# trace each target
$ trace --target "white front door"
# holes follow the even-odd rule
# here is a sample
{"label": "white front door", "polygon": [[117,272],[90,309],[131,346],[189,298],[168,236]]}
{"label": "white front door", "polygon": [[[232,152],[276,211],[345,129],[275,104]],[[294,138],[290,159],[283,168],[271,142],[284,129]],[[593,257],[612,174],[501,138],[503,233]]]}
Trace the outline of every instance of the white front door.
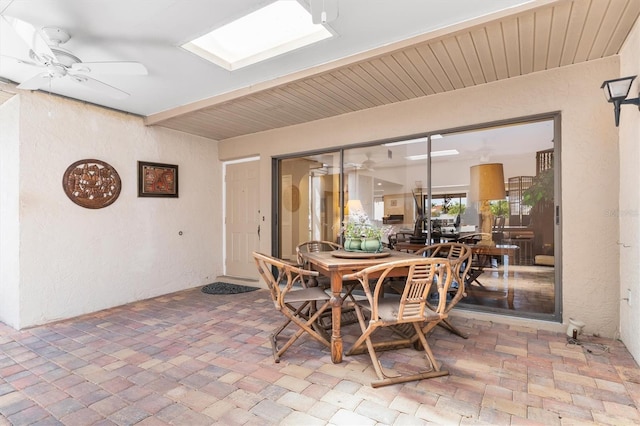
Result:
{"label": "white front door", "polygon": [[255,161],[227,164],[225,170],[226,207],[225,212],[225,251],[226,255],[225,264],[225,274],[234,277],[252,279],[258,279],[258,273],[251,252],[259,250],[259,219],[260,215],[259,206],[259,162]]}

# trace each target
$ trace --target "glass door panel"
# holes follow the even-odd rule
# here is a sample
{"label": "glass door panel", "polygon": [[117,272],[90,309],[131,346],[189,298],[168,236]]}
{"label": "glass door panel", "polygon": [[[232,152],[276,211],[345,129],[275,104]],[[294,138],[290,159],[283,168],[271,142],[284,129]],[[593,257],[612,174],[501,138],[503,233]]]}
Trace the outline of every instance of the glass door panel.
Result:
{"label": "glass door panel", "polygon": [[458,306],[477,310],[500,311],[511,314],[536,317],[553,316],[559,318],[559,293],[555,261],[557,251],[554,220],[554,160],[554,140],[559,140],[554,133],[554,119],[521,123],[448,134],[432,139],[432,222],[437,226],[448,224],[453,215],[441,213],[445,211],[460,215],[458,234],[463,242],[476,245],[481,239],[481,223],[484,217],[481,213],[481,201],[468,198],[471,183],[471,167],[479,165],[496,163],[502,165],[505,197],[501,199],[485,200],[489,203],[491,230],[488,243],[503,249],[492,255],[475,255],[472,267],[478,275],[467,284],[467,295]]}
{"label": "glass door panel", "polygon": [[295,261],[296,255],[296,246],[304,241],[317,240],[337,241],[340,230],[340,153],[326,153],[319,155],[312,155],[278,160],[278,185],[279,189],[278,200],[278,225],[279,257],[288,260]]}
{"label": "glass door panel", "polygon": [[410,235],[416,233],[417,237],[422,237],[422,223],[424,219],[422,197],[423,183],[427,178],[427,159],[421,154],[427,153],[427,138],[422,138],[408,141],[406,140],[344,150],[345,199],[346,203],[345,220],[354,215],[362,217],[373,225],[384,229],[383,243],[388,245],[393,243],[393,237],[399,233]]}

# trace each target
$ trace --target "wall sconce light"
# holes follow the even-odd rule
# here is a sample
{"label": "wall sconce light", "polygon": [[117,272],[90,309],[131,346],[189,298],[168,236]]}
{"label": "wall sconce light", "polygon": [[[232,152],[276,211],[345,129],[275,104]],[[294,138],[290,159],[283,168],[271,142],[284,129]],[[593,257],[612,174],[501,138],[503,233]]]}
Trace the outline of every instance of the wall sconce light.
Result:
{"label": "wall sconce light", "polygon": [[632,83],[636,76],[626,77],[604,81],[601,87],[604,90],[607,101],[614,104],[615,122],[616,127],[619,127],[620,109],[621,104],[631,104],[638,105],[640,111],[640,97],[632,99],[626,99],[630,90]]}

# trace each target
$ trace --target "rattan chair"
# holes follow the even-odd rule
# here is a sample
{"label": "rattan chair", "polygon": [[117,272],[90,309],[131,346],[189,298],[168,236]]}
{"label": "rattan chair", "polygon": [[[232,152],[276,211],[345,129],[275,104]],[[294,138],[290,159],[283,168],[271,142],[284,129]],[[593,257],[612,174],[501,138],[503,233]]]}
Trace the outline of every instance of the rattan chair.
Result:
{"label": "rattan chair", "polygon": [[[324,251],[331,251],[341,249],[342,245],[333,242],[320,240],[311,240],[299,244],[296,248],[297,261],[299,266],[305,269],[309,269],[309,268],[302,255],[304,253],[308,253]],[[310,276],[306,284],[308,286],[320,286],[324,288],[330,288],[330,281],[325,277],[318,277]]]}
{"label": "rattan chair", "polygon": [[[462,298],[466,297],[466,282],[471,266],[472,249],[467,245],[459,243],[449,242],[451,243],[440,243],[427,246],[415,252],[415,254],[429,257],[444,258],[450,261],[453,276],[453,280],[448,292],[445,310],[446,314],[450,312]],[[468,335],[460,330],[451,323],[447,317],[439,324],[455,334],[466,339]]]}
{"label": "rattan chair", "polygon": [[304,265],[304,258],[300,255],[303,253],[338,250],[343,247],[340,244],[329,241],[317,240],[311,240],[298,244],[296,248],[297,259],[299,265]]}
{"label": "rattan chair", "polygon": [[[330,296],[319,287],[304,288],[304,277],[317,276],[318,272],[303,269],[268,255],[253,252],[253,256],[259,272],[269,289],[275,308],[286,317],[286,321],[274,330],[271,336],[274,360],[278,363],[282,354],[301,336],[305,333],[330,349],[330,342],[321,330],[316,330],[315,324],[318,319],[330,306]],[[295,324],[298,328],[281,347],[278,347],[278,338],[290,323]]]}
{"label": "rattan chair", "polygon": [[[297,259],[299,265],[305,269],[309,269],[309,265],[305,261],[302,253],[318,252],[323,251],[332,251],[342,249],[341,245],[333,242],[320,240],[312,240],[300,244],[296,247]],[[306,286],[310,287],[317,286],[328,290],[331,286],[329,278],[324,276],[311,276],[307,279]],[[349,325],[357,322],[354,310],[345,306],[342,310],[341,325]],[[327,311],[317,320],[320,327],[326,331],[330,331],[332,324],[332,315],[331,311]],[[350,291],[346,291],[345,297],[354,298]],[[352,288],[347,285],[346,287]]]}
{"label": "rattan chair", "polygon": [[[367,300],[349,301],[349,305],[355,308],[362,334],[345,354],[351,355],[368,351],[378,378],[370,384],[376,387],[448,375],[448,371],[441,370],[427,341],[423,330],[428,329],[430,324],[434,326],[447,317],[446,308],[446,296],[453,276],[449,261],[441,258],[417,258],[412,259],[389,262],[366,268],[356,273],[345,275],[344,279],[358,280],[362,286]],[[422,348],[426,355],[428,370],[415,373],[391,374],[385,372],[376,352],[378,350],[389,350],[403,347]],[[384,294],[385,280],[390,276],[406,276],[402,294],[397,297]],[[439,295],[439,304],[432,309],[426,301],[434,286]]]}

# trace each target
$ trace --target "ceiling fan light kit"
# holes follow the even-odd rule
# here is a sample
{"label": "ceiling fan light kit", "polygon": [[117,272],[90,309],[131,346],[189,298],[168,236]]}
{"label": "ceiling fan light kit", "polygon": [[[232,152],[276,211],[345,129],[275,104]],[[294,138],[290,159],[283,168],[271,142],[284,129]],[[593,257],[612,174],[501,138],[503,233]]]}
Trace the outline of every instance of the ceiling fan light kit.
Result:
{"label": "ceiling fan light kit", "polygon": [[143,64],[135,62],[84,62],[69,50],[60,46],[71,39],[71,35],[62,29],[54,27],[45,27],[40,30],[35,29],[31,24],[12,17],[2,17],[0,24],[6,25],[15,32],[16,40],[22,39],[25,43],[28,50],[24,56],[29,57],[31,61],[15,58],[10,58],[22,64],[43,69],[43,71],[30,77],[18,84],[17,88],[25,90],[35,90],[45,87],[51,88],[51,81],[69,76],[69,80],[84,87],[118,99],[124,99],[130,95],[126,92],[85,74],[140,75],[148,75],[147,69]]}

